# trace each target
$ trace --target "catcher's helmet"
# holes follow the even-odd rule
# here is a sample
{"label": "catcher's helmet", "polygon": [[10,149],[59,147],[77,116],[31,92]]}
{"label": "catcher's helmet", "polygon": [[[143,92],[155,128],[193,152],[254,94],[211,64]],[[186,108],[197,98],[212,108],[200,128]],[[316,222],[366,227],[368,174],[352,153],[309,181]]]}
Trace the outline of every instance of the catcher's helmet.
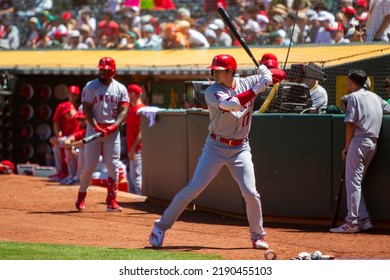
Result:
{"label": "catcher's helmet", "polygon": [[226,54],[222,54],[214,57],[212,61],[212,64],[206,68],[208,68],[214,70],[225,70],[232,69],[235,73],[237,69],[237,64],[235,59],[231,56]]}
{"label": "catcher's helmet", "polygon": [[108,80],[114,77],[114,76],[116,72],[116,65],[115,60],[110,57],[104,57],[99,60],[98,68],[100,69],[111,70],[101,78],[106,79]]}
{"label": "catcher's helmet", "polygon": [[80,95],[80,89],[79,87],[75,85],[72,85],[68,87],[68,93],[72,93],[76,95]]}

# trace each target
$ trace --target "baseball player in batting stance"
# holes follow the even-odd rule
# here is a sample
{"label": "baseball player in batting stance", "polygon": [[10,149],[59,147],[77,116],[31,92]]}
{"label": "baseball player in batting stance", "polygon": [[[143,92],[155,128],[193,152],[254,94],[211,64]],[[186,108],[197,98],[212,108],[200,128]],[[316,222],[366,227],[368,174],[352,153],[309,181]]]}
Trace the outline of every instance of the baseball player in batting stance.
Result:
{"label": "baseball player in batting stance", "polygon": [[104,57],[100,59],[98,66],[99,69],[98,78],[87,83],[83,89],[81,99],[84,113],[88,122],[86,137],[99,132],[103,133],[100,138],[85,145],[85,159],[83,168],[81,174],[80,186],[77,200],[75,204],[79,211],[83,210],[85,206],[85,200],[92,175],[98,163],[101,154],[108,170],[107,189],[107,211],[112,212],[118,212],[122,211],[116,200],[119,169],[120,147],[120,134],[118,128],[124,121],[128,112],[129,100],[126,87],[114,79],[116,72],[116,64],[113,58],[108,57]]}
{"label": "baseball player in batting stance", "polygon": [[246,203],[246,211],[249,223],[250,237],[253,248],[260,249],[267,249],[268,245],[263,239],[266,233],[263,227],[262,207],[259,194],[256,187],[253,162],[248,137],[251,125],[254,103],[257,94],[265,90],[272,82],[272,75],[265,65],[260,66],[258,75],[254,75],[243,78],[234,77],[237,67],[236,60],[228,54],[222,54],[214,57],[210,66],[211,74],[215,78],[215,83],[208,87],[204,93],[210,116],[209,133],[192,179],[174,198],[159,220],[156,221],[149,238],[150,244],[154,247],[162,246],[166,230],[170,229],[189,203],[200,194],[218,173],[221,168],[226,165],[237,182]]}

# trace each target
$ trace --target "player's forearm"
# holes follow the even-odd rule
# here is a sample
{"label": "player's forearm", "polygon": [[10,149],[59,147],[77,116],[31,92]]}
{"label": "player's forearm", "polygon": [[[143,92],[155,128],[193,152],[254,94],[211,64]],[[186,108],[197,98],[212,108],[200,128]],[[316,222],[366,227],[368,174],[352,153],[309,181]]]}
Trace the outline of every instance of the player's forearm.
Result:
{"label": "player's forearm", "polygon": [[95,127],[97,123],[96,120],[93,115],[92,109],[93,105],[92,104],[83,102],[82,104],[83,106],[83,111],[85,115],[86,119],[91,126]]}
{"label": "player's forearm", "polygon": [[115,124],[119,127],[125,120],[128,113],[128,106],[123,105],[123,106],[120,107],[120,111],[115,121]]}

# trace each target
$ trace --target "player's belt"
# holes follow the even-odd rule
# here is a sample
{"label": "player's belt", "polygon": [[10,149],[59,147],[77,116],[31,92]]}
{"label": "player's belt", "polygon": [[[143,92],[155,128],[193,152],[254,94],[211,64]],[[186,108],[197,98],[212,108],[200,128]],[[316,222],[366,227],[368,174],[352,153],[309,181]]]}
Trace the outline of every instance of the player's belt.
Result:
{"label": "player's belt", "polygon": [[237,146],[241,145],[247,141],[247,138],[243,139],[227,139],[222,137],[215,134],[210,134],[210,136],[214,139],[218,141],[226,144],[230,146]]}

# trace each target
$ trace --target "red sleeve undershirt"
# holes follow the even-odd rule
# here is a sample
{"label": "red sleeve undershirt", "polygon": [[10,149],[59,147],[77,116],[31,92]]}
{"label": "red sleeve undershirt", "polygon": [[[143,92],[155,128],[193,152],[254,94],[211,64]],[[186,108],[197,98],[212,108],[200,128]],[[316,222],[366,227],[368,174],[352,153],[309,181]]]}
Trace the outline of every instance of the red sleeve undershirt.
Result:
{"label": "red sleeve undershirt", "polygon": [[252,89],[250,89],[235,96],[239,101],[242,106],[246,105],[249,101],[253,99],[256,95]]}

